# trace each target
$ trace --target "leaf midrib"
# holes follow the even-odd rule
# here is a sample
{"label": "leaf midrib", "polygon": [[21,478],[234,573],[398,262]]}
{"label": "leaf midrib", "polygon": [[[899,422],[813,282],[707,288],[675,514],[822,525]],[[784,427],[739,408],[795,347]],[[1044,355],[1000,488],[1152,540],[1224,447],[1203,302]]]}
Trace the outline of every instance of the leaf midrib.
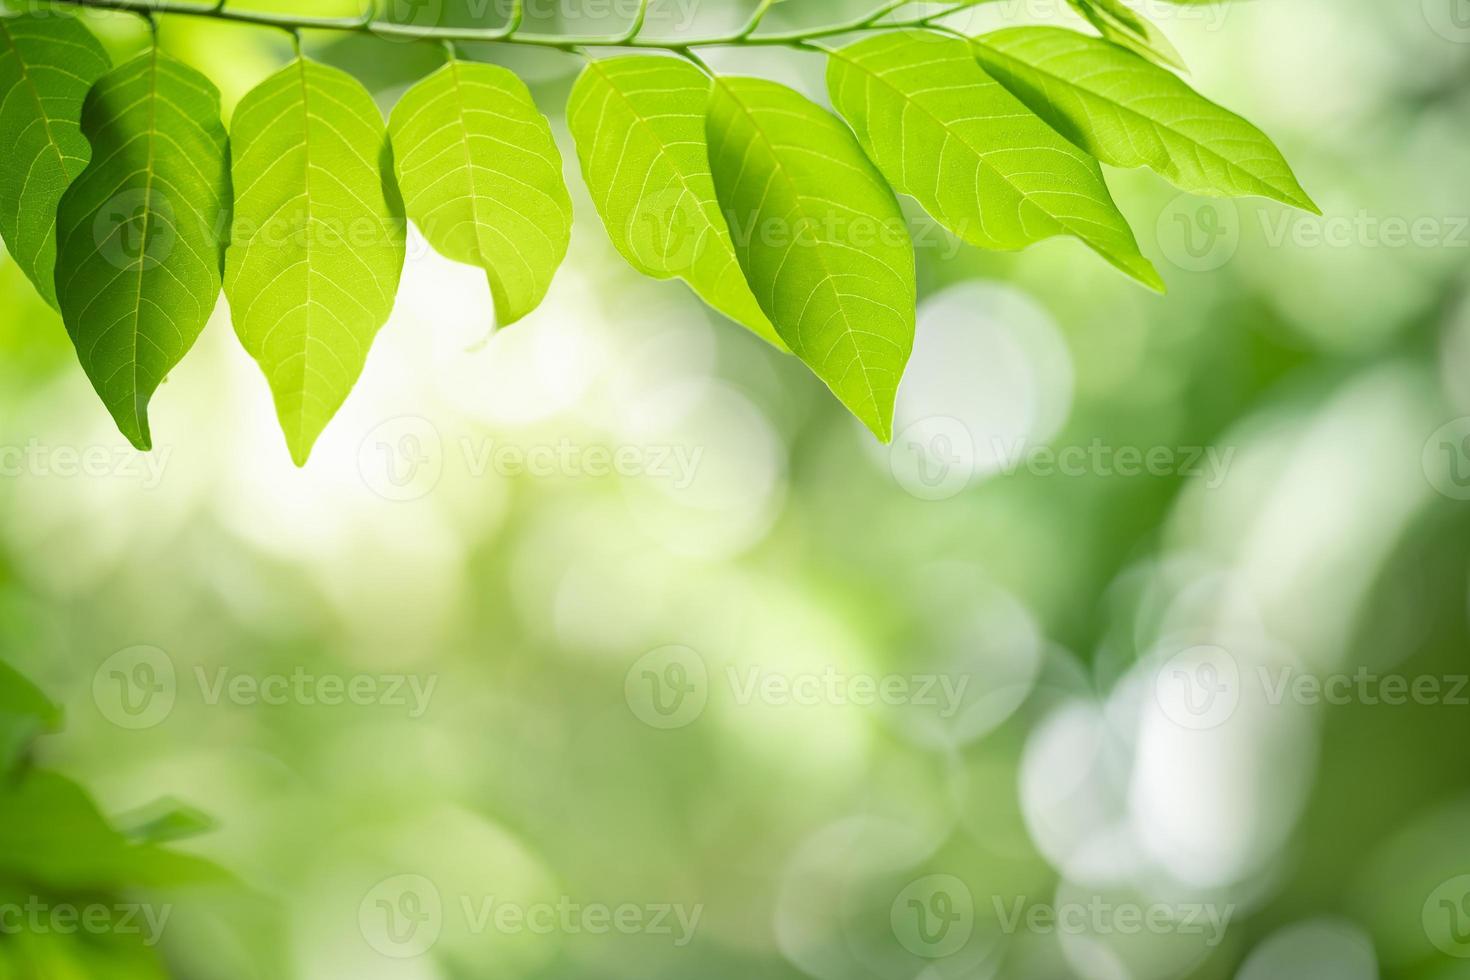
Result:
{"label": "leaf midrib", "polygon": [[[41,118],[48,145],[56,155],[58,163],[64,174],[66,157],[63,153],[53,131],[50,117],[46,111],[39,91],[9,27],[5,22],[7,18],[0,17],[0,34],[4,35],[7,47],[15,56],[23,84],[30,93],[36,105],[38,116]],[[18,196],[16,216],[16,225],[19,230],[24,202]]]}
{"label": "leaf midrib", "polygon": [[306,216],[305,257],[305,326],[303,338],[301,395],[296,408],[296,445],[305,438],[306,422],[307,389],[311,375],[309,361],[311,349],[312,328],[313,240],[311,229],[313,219],[311,185],[311,115],[306,58],[298,57],[302,100],[303,202]]}
{"label": "leaf midrib", "polygon": [[[915,97],[910,96],[901,88],[867,66],[849,56],[842,55],[839,49],[827,49],[829,56],[838,58],[883,84],[897,95],[907,104],[915,106],[944,132],[955,137],[975,154],[978,163],[1016,193],[1025,202],[1037,208],[1060,227],[1087,242],[1093,241],[1092,236],[1074,226],[1068,216],[1061,216],[1037,202],[1031,193],[1021,188],[1004,173],[989,162],[985,154],[965,137]],[[977,62],[976,67],[984,70]]]}
{"label": "leaf midrib", "polygon": [[[605,69],[599,67],[596,60],[591,60],[588,65],[589,69],[593,70],[607,83],[607,87],[625,103],[639,128],[648,132],[655,146],[655,153],[661,159],[667,160],[670,167],[684,191],[693,195],[697,201],[699,196],[690,185],[687,177],[675,163],[664,147],[662,141],[651,121],[640,113],[632,99],[617,86]],[[700,214],[713,229],[713,226],[701,206]],[[690,268],[694,267],[691,259]]]}
{"label": "leaf midrib", "polygon": [[1298,196],[1288,188],[1283,188],[1251,172],[1212,148],[1177,129],[1171,128],[1135,109],[1100,92],[1047,70],[1034,63],[1022,60],[1001,49],[977,39],[971,39],[971,43],[983,47],[1003,60],[1030,70],[1046,79],[1089,96],[1117,110],[1122,114],[1141,121],[1149,127],[1160,132],[1172,134],[1208,157],[1221,163],[1228,170],[1249,182],[1258,183],[1292,199]]}
{"label": "leaf midrib", "polygon": [[[756,135],[767,147],[776,170],[789,186],[798,202],[805,200],[795,180],[782,163],[776,151],[776,145],[765,132],[754,114],[734,92],[719,76],[713,76],[714,83],[721,86],[741,110],[749,121]],[[880,425],[886,428],[880,415],[878,396],[873,384],[869,368],[862,355],[862,348],[855,338],[859,332],[854,328],[845,305],[837,295],[837,308],[845,326],[845,334],[853,347],[854,357],[860,367],[871,404]],[[836,294],[836,287],[831,285],[835,277],[824,257],[822,249],[812,249],[814,256],[823,269],[824,275],[823,285],[830,286]],[[799,332],[801,324],[796,324]],[[772,316],[773,327],[776,322]]]}
{"label": "leaf midrib", "polygon": [[144,203],[144,221],[140,244],[136,293],[133,308],[132,353],[131,359],[133,380],[130,396],[135,425],[144,444],[151,444],[151,434],[147,432],[146,413],[140,418],[138,400],[140,366],[138,354],[141,332],[141,305],[152,222],[153,208],[152,188],[154,183],[157,134],[157,120],[159,49],[156,42],[151,49],[149,75],[148,151],[145,164]]}
{"label": "leaf midrib", "polygon": [[[452,56],[448,62],[453,87],[455,108],[461,145],[463,150],[466,179],[469,185],[469,201],[471,216],[475,229],[475,239],[481,265],[487,265],[489,261],[479,209],[479,196],[469,139],[468,122],[465,113],[465,102],[458,58]],[[496,310],[497,317],[502,316],[502,311]]]}

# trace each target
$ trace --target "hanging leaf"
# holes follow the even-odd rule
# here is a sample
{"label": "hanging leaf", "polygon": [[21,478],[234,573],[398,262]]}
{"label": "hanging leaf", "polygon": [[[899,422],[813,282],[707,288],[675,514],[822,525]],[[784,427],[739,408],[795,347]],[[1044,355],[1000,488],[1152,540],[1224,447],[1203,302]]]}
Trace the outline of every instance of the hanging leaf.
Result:
{"label": "hanging leaf", "polygon": [[1144,57],[1166,66],[1184,70],[1185,65],[1181,55],[1159,28],[1121,0],[1068,0],[1071,4],[1103,37]]}
{"label": "hanging leaf", "polygon": [[373,339],[391,313],[405,256],[405,225],[402,206],[392,181],[388,134],[372,95],[349,74],[300,57],[251,91],[237,107],[231,129],[235,198],[232,240],[227,252],[224,285],[238,337],[266,374],[293,461],[303,466],[318,436],[343,404],[362,371]]}
{"label": "hanging leaf", "polygon": [[914,333],[915,274],[913,248],[905,221],[893,193],[839,120],[782,85],[754,78],[716,79],[707,116],[709,160],[717,196],[731,228],[736,254],[759,304],[783,340],[882,441],[889,441],[897,386],[911,351]]}
{"label": "hanging leaf", "polygon": [[834,105],[850,122],[874,161],[897,189],[916,198],[942,225],[970,243],[992,249],[1015,250],[1057,235],[1076,236],[1125,273],[1162,292],[1163,284],[1153,266],[1141,255],[1131,229],[1114,204],[1096,161],[1061,137],[978,66],[967,41],[926,31],[905,31],[873,37],[831,52],[827,78]]}
{"label": "hanging leaf", "polygon": [[499,66],[454,60],[410,89],[392,112],[390,128],[408,214],[432,246],[447,257],[482,268],[487,275],[499,325],[506,326],[522,318],[541,302],[568,247],[572,215],[570,199],[562,174],[562,163],[546,118],[539,113],[525,85],[513,73]]}
{"label": "hanging leaf", "polygon": [[147,410],[152,393],[189,350],[213,311],[220,289],[224,230],[228,219],[229,178],[217,90],[205,77],[153,47],[103,76],[92,89],[82,112],[81,129],[93,148],[92,160],[63,196],[58,211],[57,295],[62,316],[86,373],[124,435],[140,450],[152,447]]}
{"label": "hanging leaf", "polygon": [[694,65],[669,57],[633,56],[591,61],[577,80],[568,102],[568,124],[576,144],[584,178],[614,246],[637,271],[654,278],[683,277],[705,302],[783,350],[784,345],[757,303],[740,269],[709,171],[704,121],[710,93],[709,79]]}
{"label": "hanging leaf", "polygon": [[48,304],[55,308],[56,210],[63,193],[88,162],[92,150],[78,127],[83,104],[91,85],[111,67],[99,41],[78,21],[69,17],[50,15],[30,17],[0,17],[0,138],[0,233],[9,252]]}
{"label": "hanging leaf", "polygon": [[1108,164],[1123,167],[1148,166],[1177,186],[1192,193],[1221,196],[1260,195],[1314,212],[1318,209],[1298,183],[1288,164],[1266,135],[1244,119],[1205,99],[1172,73],[1104,41],[1059,28],[1031,27],[1004,30],[982,37],[974,50],[986,69],[1072,141]]}

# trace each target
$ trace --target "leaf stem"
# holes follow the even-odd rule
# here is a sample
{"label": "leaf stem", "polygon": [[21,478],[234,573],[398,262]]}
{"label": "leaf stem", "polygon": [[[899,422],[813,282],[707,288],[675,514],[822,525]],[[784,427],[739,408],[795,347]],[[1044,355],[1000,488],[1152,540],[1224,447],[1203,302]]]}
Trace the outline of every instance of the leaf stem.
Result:
{"label": "leaf stem", "polygon": [[[650,1],[641,0],[634,22],[620,34],[602,37],[585,37],[521,32],[524,0],[513,0],[510,16],[504,26],[488,28],[425,26],[380,20],[372,3],[363,15],[352,17],[329,17],[267,12],[228,7],[227,0],[212,0],[208,5],[170,0],[42,0],[53,6],[128,12],[146,16],[161,15],[195,17],[296,32],[312,30],[371,34],[404,40],[501,43],[569,50],[586,47],[657,49],[677,53],[698,47],[799,46],[809,40],[872,30],[923,26],[939,15],[880,23],[891,14],[918,0],[884,0],[876,10],[843,22],[778,33],[759,34],[755,32],[775,0],[762,0],[753,15],[736,33],[693,39],[661,39],[641,37]],[[969,5],[960,2],[952,10]]]}

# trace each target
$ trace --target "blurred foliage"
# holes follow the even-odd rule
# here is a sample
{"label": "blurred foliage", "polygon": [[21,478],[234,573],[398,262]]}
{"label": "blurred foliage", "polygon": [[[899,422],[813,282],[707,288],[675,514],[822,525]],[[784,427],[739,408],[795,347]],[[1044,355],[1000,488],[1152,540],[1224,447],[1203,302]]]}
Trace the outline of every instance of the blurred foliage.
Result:
{"label": "blurred foliage", "polygon": [[[956,417],[984,451],[1020,438],[1033,447],[1213,447],[1230,458],[1223,476],[1006,471],[987,456],[962,491],[931,501],[792,365],[669,284],[640,282],[584,220],[545,309],[488,340],[485,286],[411,248],[403,296],[361,385],[303,473],[284,463],[262,383],[218,317],[161,397],[157,477],[121,445],[73,367],[64,332],[11,265],[0,265],[0,447],[37,452],[0,458],[0,761],[0,902],[172,904],[158,947],[119,934],[0,934],[0,977],[592,978],[597,977],[1037,978],[1466,978],[1470,962],[1429,923],[1470,868],[1470,708],[1456,703],[1311,705],[1246,697],[1226,725],[1204,733],[1167,724],[1152,693],[1160,656],[1194,642],[1230,648],[1245,675],[1470,675],[1470,507],[1431,465],[1440,427],[1470,413],[1467,252],[1453,229],[1470,211],[1469,46],[1446,38],[1433,5],[1305,0],[1159,18],[1202,90],[1257,120],[1282,146],[1327,216],[1289,220],[1258,201],[1233,209],[1239,239],[1200,265],[1174,215],[1202,213],[1143,178],[1109,172],[1116,196],[1171,285],[1167,299],[1146,298],[1065,241],[1006,256],[936,242],[920,251],[921,331],[899,418]],[[1008,929],[1010,902],[1059,905],[1099,896],[1116,903],[1209,903],[1234,910],[1218,945],[1196,935]],[[789,675],[967,677],[967,698],[953,716],[917,705],[775,704],[736,696],[748,673]],[[503,473],[475,465],[486,446],[542,446],[692,446],[703,453],[693,481]],[[522,904],[670,904],[703,910],[687,946],[664,934],[483,928],[467,916],[489,898]],[[289,54],[284,36],[168,23],[164,42],[221,78],[228,106]],[[682,728],[645,724],[628,681],[643,656],[671,644],[693,649],[708,673],[708,704]],[[969,941],[945,956],[924,956],[894,923],[895,898],[931,874],[959,878],[974,901]],[[442,903],[437,941],[420,956],[384,955],[366,921],[383,886],[407,874],[431,882]],[[140,643],[172,669],[171,707],[149,725],[122,725],[97,678]],[[251,683],[295,676],[433,681],[423,713],[403,703],[251,699]],[[374,76],[383,104],[439,56],[432,46],[307,38],[328,59]],[[1376,245],[1360,217],[1436,221],[1434,245]],[[556,119],[576,60],[538,52],[537,101]],[[775,55],[761,68],[820,94],[816,60]],[[399,487],[380,468],[409,435],[429,461]],[[57,449],[105,452],[105,474],[65,476]],[[138,40],[127,18],[97,17],[121,49]],[[1310,231],[1351,228],[1346,244],[1313,244]],[[1014,4],[984,4],[974,23],[1015,14]],[[733,6],[696,7],[714,23],[739,19]],[[824,11],[782,4],[787,23]]]}

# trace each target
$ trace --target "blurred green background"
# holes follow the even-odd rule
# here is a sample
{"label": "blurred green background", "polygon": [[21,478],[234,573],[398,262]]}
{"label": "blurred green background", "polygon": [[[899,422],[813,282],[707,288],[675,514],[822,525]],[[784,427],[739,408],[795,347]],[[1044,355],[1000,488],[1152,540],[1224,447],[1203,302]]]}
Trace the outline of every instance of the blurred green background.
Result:
{"label": "blurred green background", "polygon": [[[1144,5],[1189,61],[1193,85],[1262,126],[1281,146],[1326,217],[1178,196],[1147,174],[1109,172],[1115,195],[1171,287],[1164,299],[1141,292],[1074,241],[998,256],[953,243],[917,213],[921,325],[890,448],[876,444],[799,365],[705,310],[683,285],[643,281],[614,254],[580,183],[560,115],[579,60],[555,51],[469,48],[524,74],[557,130],[578,212],[570,255],[541,310],[497,334],[483,277],[412,242],[402,293],[358,387],[302,472],[290,465],[262,378],[235,341],[224,308],[154,402],[156,452],[134,455],[94,398],[61,326],[12,264],[0,259],[0,656],[33,684],[6,679],[0,736],[31,749],[0,797],[0,977],[31,978],[921,978],[1470,978],[1470,304],[1470,7],[1461,0],[1260,0],[1217,6]],[[165,17],[162,42],[218,82],[228,109],[291,54],[282,33]],[[435,45],[308,35],[306,50],[363,76],[385,105],[443,58]],[[542,0],[527,5],[537,29],[606,35],[632,10],[618,0]],[[823,99],[819,58],[765,50],[713,54],[716,68],[774,76]],[[722,31],[750,12],[735,2],[656,2],[648,33]],[[979,6],[956,26],[1073,19],[1060,0],[1016,0]],[[864,4],[805,0],[779,5],[770,26],[835,21]],[[497,15],[462,3],[403,5],[405,17],[471,24]],[[117,55],[145,41],[135,17],[88,16]]]}

